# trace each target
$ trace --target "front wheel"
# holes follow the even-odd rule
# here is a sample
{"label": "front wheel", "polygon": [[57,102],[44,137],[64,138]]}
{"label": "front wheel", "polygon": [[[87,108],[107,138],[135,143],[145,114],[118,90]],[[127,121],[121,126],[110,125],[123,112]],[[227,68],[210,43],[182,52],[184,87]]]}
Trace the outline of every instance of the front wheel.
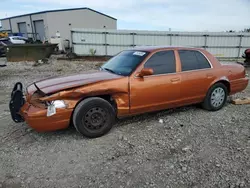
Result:
{"label": "front wheel", "polygon": [[74,112],[73,117],[73,123],[77,131],[79,132],[83,135],[90,138],[94,138],[102,136],[108,132],[109,132],[113,125],[115,121],[115,111],[112,105],[107,101],[101,98],[95,97],[91,98],[88,98],[80,102],[77,106]]}
{"label": "front wheel", "polygon": [[223,83],[215,83],[208,91],[206,97],[202,104],[203,108],[210,111],[215,111],[219,110],[225,105],[227,98],[228,93],[227,88]]}

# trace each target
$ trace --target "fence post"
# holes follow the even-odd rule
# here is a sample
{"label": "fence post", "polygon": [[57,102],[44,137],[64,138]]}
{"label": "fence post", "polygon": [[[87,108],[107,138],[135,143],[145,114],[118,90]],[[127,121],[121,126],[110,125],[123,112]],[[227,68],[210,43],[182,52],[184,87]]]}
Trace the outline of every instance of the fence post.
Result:
{"label": "fence post", "polygon": [[107,36],[108,32],[104,32],[104,38],[105,52],[105,56],[109,55],[108,54],[108,51],[107,46],[108,48],[107,43]]}
{"label": "fence post", "polygon": [[170,46],[172,46],[172,38],[173,34],[169,34],[170,38]]}
{"label": "fence post", "polygon": [[242,43],[242,39],[244,35],[238,35],[238,37],[240,37],[238,49],[238,53],[237,60],[240,56],[240,53],[241,49],[242,45],[241,47]]}
{"label": "fence post", "polygon": [[132,37],[132,43],[131,45],[134,49],[135,45],[135,37],[136,33],[130,33],[130,34]]}
{"label": "fence post", "polygon": [[74,36],[73,32],[75,31],[71,30],[71,40],[69,45],[70,45],[71,52],[75,53],[74,52],[74,47],[73,34]]}
{"label": "fence post", "polygon": [[132,44],[134,48],[135,45],[135,33],[132,33]]}
{"label": "fence post", "polygon": [[205,37],[204,42],[204,48],[206,51],[207,46],[208,48],[207,43],[207,39],[209,35],[205,34],[206,35],[202,35]]}

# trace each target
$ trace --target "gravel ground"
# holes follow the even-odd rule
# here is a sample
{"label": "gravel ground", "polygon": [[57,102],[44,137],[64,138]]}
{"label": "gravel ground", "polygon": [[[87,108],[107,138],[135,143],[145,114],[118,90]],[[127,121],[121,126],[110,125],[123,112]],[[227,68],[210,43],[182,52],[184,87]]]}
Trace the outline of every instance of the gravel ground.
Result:
{"label": "gravel ground", "polygon": [[[250,188],[250,105],[233,105],[229,103],[221,110],[217,112],[208,112],[203,110],[197,105],[147,114],[120,120],[110,133],[100,138],[94,139],[88,139],[83,137],[72,128],[65,130],[47,133],[38,133],[29,128],[25,123],[17,124],[12,122],[8,109],[9,95],[14,83],[20,81],[26,84],[49,76],[70,74],[87,70],[97,69],[100,63],[96,62],[57,61],[53,58],[49,64],[34,67],[32,63],[8,63],[6,67],[0,67],[0,187],[68,187],[78,188],[83,187],[169,187],[177,188],[188,187],[197,188],[201,187],[238,188]],[[246,91],[235,96],[250,96],[250,86]]]}

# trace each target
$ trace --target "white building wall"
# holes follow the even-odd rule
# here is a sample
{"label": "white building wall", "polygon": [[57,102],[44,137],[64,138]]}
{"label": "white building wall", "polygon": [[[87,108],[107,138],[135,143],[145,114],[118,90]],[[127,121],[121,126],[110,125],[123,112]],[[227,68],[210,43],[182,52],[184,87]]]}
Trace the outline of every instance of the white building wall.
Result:
{"label": "white building wall", "polygon": [[66,39],[71,40],[71,29],[74,28],[87,28],[102,29],[105,25],[107,29],[116,29],[117,27],[117,21],[111,18],[87,9],[82,9],[80,10],[71,10],[67,11],[51,12],[47,13],[48,26],[49,30],[49,37],[54,36],[55,36],[56,32],[59,31],[61,35],[62,38]]}
{"label": "white building wall", "polygon": [[[23,16],[11,18],[12,19],[7,19],[1,21],[2,25],[4,30],[12,30],[13,33],[17,33],[19,32],[18,23],[25,22],[26,24],[27,32],[30,33],[35,33],[34,21],[39,20],[43,20],[44,22],[45,28],[45,32],[49,37],[48,32],[49,34],[47,19],[47,15],[43,13],[44,14],[34,14],[30,16],[30,15]],[[27,36],[32,37],[34,37],[30,34]],[[10,23],[9,20],[11,21],[11,25],[10,27]]]}
{"label": "white building wall", "polygon": [[7,20],[3,20],[1,21],[2,29],[5,30],[10,30],[10,28],[9,19],[5,19]]}
{"label": "white building wall", "polygon": [[[35,31],[34,21],[40,20],[44,20],[44,26],[46,38],[49,40],[52,36],[55,36],[56,32],[59,31],[63,39],[71,40],[71,28],[87,28],[100,29],[104,28],[104,26],[108,29],[117,29],[117,20],[94,11],[87,9],[79,9],[77,10],[71,10],[57,11],[38,14],[34,14],[17,17],[11,18],[12,32],[19,32],[18,27],[18,23],[22,22],[26,22],[27,30],[28,33],[36,32]],[[9,18],[1,21],[4,30],[10,30]]]}
{"label": "white building wall", "polygon": [[43,20],[44,24],[45,36],[48,40],[49,36],[49,31],[48,20],[47,13],[44,13],[40,14],[35,14],[31,15],[31,17],[33,24],[32,23],[33,27],[33,31],[35,34],[35,30],[34,21],[36,21]]}
{"label": "white building wall", "polygon": [[19,32],[18,23],[25,22],[26,22],[27,33],[28,32],[32,32],[30,18],[29,16],[25,16],[21,17],[18,17],[10,19],[11,21],[12,32]]}

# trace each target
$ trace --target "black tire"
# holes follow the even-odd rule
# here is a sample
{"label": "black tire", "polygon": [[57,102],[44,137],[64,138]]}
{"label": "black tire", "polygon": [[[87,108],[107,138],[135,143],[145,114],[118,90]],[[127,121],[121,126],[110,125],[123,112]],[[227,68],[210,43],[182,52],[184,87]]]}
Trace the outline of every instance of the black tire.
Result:
{"label": "black tire", "polygon": [[[225,104],[226,103],[228,94],[228,90],[226,86],[222,83],[217,83],[213,85],[208,91],[204,101],[203,100],[202,107],[205,109],[211,111],[216,111],[221,109]],[[213,92],[217,89],[219,89],[217,88],[223,89],[225,93],[224,99],[223,99],[222,103],[218,106],[214,106],[212,103],[211,99]]]}
{"label": "black tire", "polygon": [[113,125],[114,125],[116,117],[114,108],[113,107],[109,102],[101,98],[95,97],[91,97],[93,98],[88,98],[80,102],[75,109],[73,115],[73,123],[77,131],[83,135],[89,138],[95,138],[100,137],[104,135],[109,132]]}

